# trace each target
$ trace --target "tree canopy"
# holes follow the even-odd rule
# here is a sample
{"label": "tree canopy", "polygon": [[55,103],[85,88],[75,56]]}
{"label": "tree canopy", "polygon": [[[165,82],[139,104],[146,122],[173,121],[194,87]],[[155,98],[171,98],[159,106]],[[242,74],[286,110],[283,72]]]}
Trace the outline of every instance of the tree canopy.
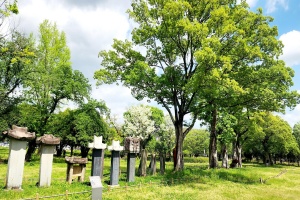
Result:
{"label": "tree canopy", "polygon": [[[132,94],[136,99],[150,98],[162,105],[168,112],[174,125],[176,134],[176,149],[177,157],[175,170],[183,169],[183,157],[182,150],[184,138],[192,128],[197,118],[207,121],[211,127],[210,158],[210,167],[217,167],[216,151],[217,145],[217,137],[216,128],[219,110],[236,107],[241,111],[245,108],[259,110],[283,111],[286,106],[294,106],[300,96],[294,91],[290,93],[289,89],[292,84],[293,70],[285,66],[284,62],[278,59],[283,47],[282,43],[277,40],[277,28],[269,25],[273,18],[264,16],[261,9],[256,12],[250,11],[245,1],[227,0],[222,1],[214,0],[182,0],[178,1],[170,0],[163,1],[143,0],[133,0],[132,9],[128,10],[129,16],[136,22],[137,26],[132,32],[132,42],[114,39],[113,50],[99,52],[103,68],[95,72],[94,77],[98,80],[98,84],[120,82],[131,89]],[[192,119],[186,123],[186,115],[192,113]],[[146,52],[136,50],[141,46]],[[184,124],[187,128],[183,129]]]}

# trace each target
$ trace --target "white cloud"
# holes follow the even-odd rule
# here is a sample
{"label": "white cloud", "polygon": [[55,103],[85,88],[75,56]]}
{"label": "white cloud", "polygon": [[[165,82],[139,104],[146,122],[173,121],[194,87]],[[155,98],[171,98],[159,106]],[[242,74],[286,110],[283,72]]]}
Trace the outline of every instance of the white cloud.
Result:
{"label": "white cloud", "polygon": [[283,7],[285,10],[288,10],[288,1],[286,0],[267,0],[266,7],[267,9],[267,13],[271,13],[275,11],[276,11],[276,10],[278,7],[279,6]]}
{"label": "white cloud", "polygon": [[104,100],[107,106],[107,107],[111,109],[111,113],[120,117],[118,118],[123,118],[123,114],[130,106],[134,105],[143,104],[147,104],[147,100],[145,99],[141,101],[136,100],[131,94],[131,93],[130,89],[120,85],[116,85],[114,84],[112,85],[102,85],[98,87],[99,88],[94,87],[92,93],[92,97],[96,99],[100,99]]}
{"label": "white cloud", "polygon": [[290,111],[287,111],[284,115],[280,114],[278,115],[281,117],[286,121],[287,121],[292,128],[293,128],[294,125],[298,122],[300,122],[300,114],[299,116],[300,110],[300,105],[297,105],[294,110]]}
{"label": "white cloud", "polygon": [[246,0],[246,1],[250,7],[252,7],[256,6],[256,5],[258,1],[259,0]]}
{"label": "white cloud", "polygon": [[280,40],[283,42],[284,46],[283,50],[283,54],[280,58],[285,61],[287,65],[291,67],[300,64],[300,31],[293,30],[280,36],[279,40]]}

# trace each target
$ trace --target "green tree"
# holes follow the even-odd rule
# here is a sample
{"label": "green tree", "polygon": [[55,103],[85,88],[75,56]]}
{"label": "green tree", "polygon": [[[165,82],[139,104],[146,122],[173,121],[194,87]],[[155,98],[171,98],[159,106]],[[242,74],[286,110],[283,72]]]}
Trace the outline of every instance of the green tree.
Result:
{"label": "green tree", "polygon": [[12,35],[6,37],[0,38],[0,103],[0,118],[5,122],[3,126],[6,130],[10,124],[11,125],[6,117],[15,107],[19,103],[20,103],[23,97],[22,94],[21,89],[25,80],[28,79],[29,74],[32,72],[33,68],[31,67],[35,54],[34,44],[31,36],[27,37],[22,34],[17,32],[13,32]]}
{"label": "green tree", "polygon": [[247,4],[243,0],[239,5],[234,1],[213,1],[206,4],[202,1],[203,5],[199,4],[199,10],[206,8],[203,12],[207,18],[201,23],[196,23],[199,27],[198,32],[202,33],[202,39],[198,42],[201,46],[195,53],[195,59],[198,66],[193,77],[189,83],[188,88],[193,92],[198,91],[195,98],[199,99],[199,107],[196,109],[204,111],[199,116],[199,118],[209,123],[211,132],[209,157],[210,167],[214,169],[217,165],[217,128],[219,113],[237,113],[242,112],[246,109],[252,112],[259,110],[283,112],[287,106],[294,107],[299,99],[299,94],[295,91],[290,91],[290,87],[293,85],[292,78],[294,74],[293,70],[285,65],[284,61],[277,59],[282,52],[283,45],[277,38],[278,32],[276,27],[271,27],[272,18],[264,16],[260,8],[256,13],[249,10]]}
{"label": "green tree", "polygon": [[184,143],[184,147],[183,149],[185,154],[191,156],[195,156],[197,157],[203,155],[207,155],[209,147],[209,133],[207,130],[201,129],[192,129],[185,139]]}
{"label": "green tree", "polygon": [[93,141],[93,136],[103,136],[103,141],[108,143],[109,133],[109,127],[105,120],[104,121],[104,116],[109,115],[109,110],[103,101],[90,100],[86,103],[82,103],[77,109],[72,110],[68,109],[53,116],[49,122],[47,126],[47,130],[52,132],[57,136],[61,138],[62,143],[60,149],[61,149],[66,145],[70,145],[72,151],[75,146],[81,147],[81,157],[87,157],[89,149],[88,147],[88,143]]}
{"label": "green tree", "polygon": [[250,139],[246,141],[246,146],[248,146],[248,151],[252,148],[256,149],[261,150],[260,154],[263,158],[264,163],[274,164],[274,161],[276,161],[276,157],[281,156],[285,156],[291,153],[295,153],[300,152],[295,138],[292,134],[292,130],[288,123],[282,119],[278,116],[275,116],[270,113],[266,112],[261,112],[255,114],[254,119],[256,123],[256,127],[250,131],[253,131],[249,135]]}
{"label": "green tree", "polygon": [[[175,170],[183,169],[183,156],[182,151],[184,139],[193,126],[197,118],[206,120],[211,125],[210,157],[210,167],[214,168],[217,164],[217,136],[216,129],[218,112],[225,107],[232,107],[236,105],[253,104],[253,108],[259,108],[265,106],[278,110],[281,102],[288,103],[282,97],[294,100],[292,95],[286,91],[292,83],[291,77],[293,73],[291,69],[284,66],[283,62],[277,60],[283,45],[276,39],[277,33],[277,27],[270,27],[269,22],[273,19],[263,16],[261,9],[256,13],[249,11],[245,0],[237,5],[236,0],[214,1],[204,0],[200,1],[192,0],[168,1],[134,0],[132,4],[132,9],[128,11],[129,15],[139,25],[132,32],[132,42],[127,41],[114,40],[113,51],[101,51],[99,55],[103,58],[102,64],[103,68],[94,73],[99,84],[120,81],[126,86],[131,88],[132,93],[137,99],[150,98],[162,105],[169,113],[174,125],[176,134],[176,151],[177,157]],[[137,46],[143,46],[146,50],[145,55],[133,49]],[[192,118],[190,122],[185,124],[185,116],[192,112]],[[187,128],[183,129],[184,124]]]}
{"label": "green tree", "polygon": [[0,3],[0,15],[1,23],[0,25],[2,25],[5,18],[11,15],[12,14],[18,14],[19,10],[18,12],[17,0],[2,0]]}
{"label": "green tree", "polygon": [[[33,131],[35,131],[37,135],[42,135],[47,131],[45,128],[49,119],[60,105],[68,103],[68,101],[81,102],[83,101],[84,97],[88,97],[90,89],[88,81],[81,72],[72,69],[70,59],[70,51],[66,43],[66,37],[64,33],[59,31],[55,23],[53,24],[46,20],[39,27],[40,35],[37,50],[37,57],[34,64],[35,72],[30,74],[30,78],[25,83],[25,93],[28,104],[35,106],[37,111],[35,115],[39,115],[39,120],[33,121],[28,121],[25,123],[35,123]],[[31,141],[26,156],[26,160],[30,160],[32,154],[35,148],[35,143]]]}

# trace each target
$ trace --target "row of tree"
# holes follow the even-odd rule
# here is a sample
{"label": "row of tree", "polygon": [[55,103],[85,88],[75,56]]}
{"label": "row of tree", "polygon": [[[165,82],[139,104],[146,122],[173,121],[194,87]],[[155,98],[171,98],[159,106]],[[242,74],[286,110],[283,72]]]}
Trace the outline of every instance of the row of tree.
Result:
{"label": "row of tree", "polygon": [[[198,119],[209,127],[209,167],[216,168],[218,161],[217,147],[219,142],[224,160],[223,165],[228,165],[226,158],[229,143],[233,146],[232,154],[238,165],[242,166],[242,147],[253,155],[263,150],[265,163],[280,154],[276,149],[285,147],[279,151],[285,155],[297,151],[295,140],[290,135],[286,123],[269,112],[283,112],[288,107],[293,108],[299,101],[299,93],[290,90],[294,73],[283,61],[278,59],[283,47],[282,42],[277,40],[277,28],[269,26],[272,18],[264,16],[261,9],[256,12],[250,11],[246,1],[226,0],[221,1],[201,0],[183,0],[179,1],[169,0],[132,0],[132,9],[127,11],[131,17],[138,25],[132,32],[132,42],[114,39],[113,50],[100,52],[103,68],[94,73],[99,84],[119,82],[130,88],[134,97],[138,99],[148,98],[153,100],[164,107],[169,115],[163,117],[163,112],[156,108],[144,106],[131,107],[124,115],[125,122],[123,128],[111,117],[104,117],[110,113],[104,102],[90,99],[90,85],[81,72],[72,69],[70,59],[70,51],[66,44],[66,35],[59,31],[55,25],[46,20],[40,25],[38,38],[27,36],[17,32],[1,37],[0,44],[0,96],[1,100],[0,111],[1,129],[5,129],[14,123],[27,126],[39,136],[48,133],[54,133],[62,138],[61,150],[63,145],[80,146],[83,156],[87,155],[87,143],[92,139],[92,135],[103,135],[106,142],[112,138],[128,136],[138,136],[143,139],[142,147],[154,152],[160,152],[162,158],[170,151],[174,142],[175,170],[183,170],[183,150],[196,155],[188,146],[195,141],[184,141]],[[3,1],[2,17],[11,12],[16,13],[17,9],[15,2]],[[34,141],[29,144],[26,160],[30,160],[36,145]],[[59,112],[60,108],[72,101],[79,107]],[[198,139],[202,137],[202,133],[192,133],[190,137]],[[283,137],[290,145],[274,142]],[[142,46],[145,52],[135,50]],[[176,135],[173,140],[172,129],[171,124]],[[277,123],[282,124],[277,130]],[[187,116],[192,118],[186,121]],[[258,141],[264,141],[259,145]]]}
{"label": "row of tree", "polygon": [[[132,8],[128,10],[129,15],[134,21],[137,26],[132,30],[132,41],[115,39],[111,50],[99,52],[103,68],[96,71],[94,77],[98,80],[98,84],[108,84],[119,82],[131,89],[133,96],[137,99],[149,98],[155,101],[167,110],[174,126],[176,135],[175,144],[175,170],[183,170],[183,150],[184,139],[193,127],[197,119],[208,125],[210,130],[209,153],[209,165],[211,169],[217,167],[217,146],[218,137],[222,137],[221,143],[226,143],[231,132],[235,133],[235,146],[237,159],[241,160],[241,139],[248,130],[248,120],[260,112],[284,112],[287,107],[293,108],[299,101],[299,94],[295,91],[290,91],[294,71],[278,58],[282,53],[283,43],[277,39],[278,34],[277,27],[271,27],[272,17],[264,16],[261,8],[254,12],[250,11],[246,1],[226,0],[178,0],[132,0]],[[191,120],[186,120],[187,116],[191,116]]]}

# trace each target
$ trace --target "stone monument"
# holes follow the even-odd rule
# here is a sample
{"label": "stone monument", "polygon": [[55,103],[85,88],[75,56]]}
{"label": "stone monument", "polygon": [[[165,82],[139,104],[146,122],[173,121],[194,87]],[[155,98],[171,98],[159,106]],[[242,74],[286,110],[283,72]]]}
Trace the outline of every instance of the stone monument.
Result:
{"label": "stone monument", "polygon": [[52,135],[45,134],[44,136],[37,138],[36,143],[41,145],[39,151],[41,155],[40,165],[39,176],[39,186],[41,187],[46,186],[50,186],[51,182],[52,167],[53,159],[53,155],[55,151],[55,146],[59,144],[60,142],[60,138],[55,137]]}
{"label": "stone monument", "polygon": [[103,176],[104,157],[104,149],[105,149],[107,145],[103,143],[102,142],[102,136],[99,137],[95,136],[94,135],[94,139],[93,143],[89,143],[88,147],[92,149],[92,163],[91,176],[100,176],[101,179]]}
{"label": "stone monument", "polygon": [[27,127],[20,127],[13,125],[11,130],[5,131],[4,134],[7,134],[10,140],[9,151],[8,166],[6,180],[6,189],[21,189],[24,168],[24,164],[26,151],[27,141],[29,141],[35,139],[35,133],[31,133],[27,131]]}
{"label": "stone monument", "polygon": [[120,142],[118,141],[114,141],[113,139],[112,144],[112,146],[108,146],[108,150],[112,151],[111,158],[111,163],[110,180],[110,185],[113,186],[118,186],[119,173],[120,167],[120,151],[124,150],[124,147],[122,146],[120,146]]}
{"label": "stone monument", "polygon": [[140,153],[140,140],[139,138],[127,137],[126,139],[125,137],[125,142],[124,147],[125,145],[125,150],[128,154],[127,155],[127,181],[130,182],[134,182],[135,175],[135,171],[136,153]]}
{"label": "stone monument", "polygon": [[68,183],[72,183],[73,176],[74,177],[78,177],[78,179],[81,183],[82,182],[84,181],[84,177],[86,169],[86,165],[88,160],[87,158],[83,158],[69,157],[65,157],[65,160],[67,164],[67,175],[66,180]]}

